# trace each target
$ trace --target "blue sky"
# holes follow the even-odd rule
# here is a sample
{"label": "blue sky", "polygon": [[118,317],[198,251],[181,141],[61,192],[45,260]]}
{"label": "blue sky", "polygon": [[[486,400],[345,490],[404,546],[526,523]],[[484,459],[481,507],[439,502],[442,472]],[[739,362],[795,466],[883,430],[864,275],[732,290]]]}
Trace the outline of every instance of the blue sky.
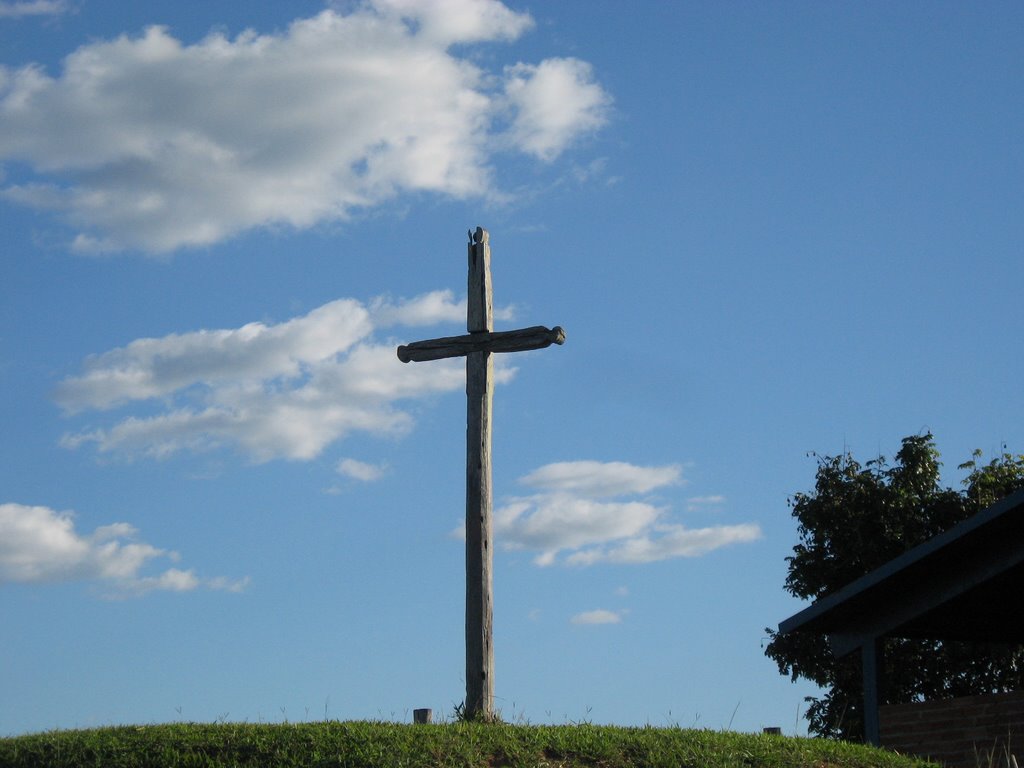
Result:
{"label": "blue sky", "polygon": [[464,331],[467,228],[490,230],[498,328],[563,325],[565,346],[501,357],[494,411],[496,694],[504,717],[538,723],[576,721],[805,732],[801,700],[815,689],[783,679],[761,650],[763,630],[802,607],[784,592],[785,560],[797,538],[786,497],[812,487],[817,454],[893,455],[902,436],[932,430],[945,457],[948,485],[971,452],[1024,447],[1019,389],[1024,188],[1022,6],[1012,3],[524,3],[483,0],[253,3],[6,0],[0,4],[0,360],[4,457],[0,465],[0,733],[173,720],[409,719],[417,706],[448,716],[463,696],[464,396],[460,362],[399,363],[397,344]]}

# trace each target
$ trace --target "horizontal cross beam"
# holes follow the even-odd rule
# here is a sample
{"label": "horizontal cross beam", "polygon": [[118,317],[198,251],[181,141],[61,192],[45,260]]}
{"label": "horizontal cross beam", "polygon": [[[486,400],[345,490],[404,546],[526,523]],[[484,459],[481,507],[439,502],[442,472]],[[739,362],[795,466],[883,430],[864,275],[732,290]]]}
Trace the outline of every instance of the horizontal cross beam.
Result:
{"label": "horizontal cross beam", "polygon": [[427,361],[468,355],[473,352],[483,351],[496,353],[522,351],[546,348],[552,344],[562,345],[566,339],[564,330],[558,326],[552,329],[542,326],[536,326],[527,328],[509,331],[491,332],[482,331],[454,337],[446,337],[416,342],[398,347],[397,354],[402,363]]}

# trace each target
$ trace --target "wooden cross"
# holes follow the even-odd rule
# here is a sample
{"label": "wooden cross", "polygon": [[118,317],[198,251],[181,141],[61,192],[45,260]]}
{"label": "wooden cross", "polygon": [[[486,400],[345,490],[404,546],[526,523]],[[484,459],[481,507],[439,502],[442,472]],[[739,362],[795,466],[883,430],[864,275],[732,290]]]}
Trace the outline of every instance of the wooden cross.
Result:
{"label": "wooden cross", "polygon": [[466,586],[466,694],[464,713],[468,719],[492,720],[494,692],[492,629],[492,560],[491,414],[494,380],[491,353],[532,350],[565,343],[565,334],[561,326],[551,329],[541,326],[503,332],[494,332],[489,236],[487,231],[479,227],[470,237],[469,247],[467,335],[420,341],[398,347],[397,354],[402,363],[466,356],[467,385]]}

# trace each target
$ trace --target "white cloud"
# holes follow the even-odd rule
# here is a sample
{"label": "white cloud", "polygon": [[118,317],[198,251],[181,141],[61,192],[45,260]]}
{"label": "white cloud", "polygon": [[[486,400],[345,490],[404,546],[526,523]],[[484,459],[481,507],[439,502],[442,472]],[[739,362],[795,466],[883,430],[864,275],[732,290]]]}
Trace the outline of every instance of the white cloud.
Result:
{"label": "white cloud", "polygon": [[[403,299],[396,304],[387,297],[378,297],[371,302],[369,309],[374,324],[379,327],[387,327],[398,325],[411,327],[431,325],[444,322],[464,323],[467,315],[467,300],[454,301],[452,290],[439,290],[424,294],[412,300]],[[507,321],[515,319],[515,306],[493,307],[493,316],[495,320]]]}
{"label": "white cloud", "polygon": [[3,502],[0,506],[0,583],[56,583],[78,581],[97,582],[117,595],[142,594],[156,590],[183,592],[200,588],[240,591],[248,580],[230,580],[225,578],[201,579],[191,570],[172,568],[154,576],[140,574],[150,561],[161,558],[177,561],[179,554],[136,541],[137,529],[126,523],[116,523],[98,528],[90,535],[79,534],[75,529],[73,514],[66,512],[58,512],[43,506],[30,506]]}
{"label": "white cloud", "polygon": [[254,322],[235,329],[173,334],[158,339],[148,338],[132,341],[130,345],[87,359],[83,376],[68,378],[58,386],[55,397],[58,403],[71,412],[87,408],[105,409],[129,401],[160,397],[193,384],[216,385],[227,381],[239,387],[246,382],[279,378],[290,379],[302,373],[304,365],[323,362],[350,348],[368,335],[372,327],[367,310],[355,300],[338,300],[319,307],[305,316],[272,326]]}
{"label": "white cloud", "polygon": [[639,564],[680,557],[696,557],[731,544],[752,541],[760,537],[760,528],[754,524],[728,525],[694,529],[668,521],[669,509],[646,498],[629,500],[618,497],[640,495],[682,483],[679,465],[645,467],[619,462],[576,461],[549,464],[526,475],[520,482],[540,490],[533,495],[513,498],[496,510],[494,520],[496,540],[506,548],[535,551],[535,564],[546,566],[561,562],[566,565],[585,566],[600,563]]}
{"label": "white cloud", "polygon": [[494,523],[497,538],[505,547],[542,552],[537,559],[539,565],[552,565],[559,550],[587,547],[603,542],[638,536],[658,519],[661,510],[651,504],[640,502],[620,503],[595,501],[566,494],[549,494],[517,500],[496,510]]}
{"label": "white cloud", "polygon": [[579,625],[589,625],[616,624],[621,622],[622,616],[620,613],[603,609],[582,612],[573,616],[570,620],[572,624]]}
{"label": "white cloud", "polygon": [[378,480],[383,477],[387,470],[387,465],[377,465],[359,461],[351,458],[347,458],[340,461],[337,466],[337,472],[347,477],[364,482],[373,482]]}
{"label": "white cloud", "polygon": [[429,0],[374,0],[373,4],[383,15],[414,22],[419,36],[436,44],[467,43],[498,39],[512,40],[533,26],[534,22],[528,14],[514,12],[496,0]]}
{"label": "white cloud", "polygon": [[552,161],[582,134],[596,130],[605,124],[611,97],[593,80],[591,65],[574,58],[547,59],[538,65],[518,64],[507,69],[506,95],[515,112],[511,133],[515,146],[545,161]]}
{"label": "white cloud", "polygon": [[550,492],[569,492],[589,497],[610,497],[631,494],[646,493],[657,488],[679,483],[681,479],[681,468],[678,464],[658,467],[643,467],[620,462],[574,461],[548,464],[528,474],[519,481],[523,484]]}
{"label": "white cloud", "polygon": [[725,525],[691,530],[679,524],[673,525],[655,526],[650,534],[630,539],[611,547],[597,547],[570,555],[565,562],[570,565],[591,565],[602,562],[622,564],[641,564],[679,557],[697,557],[731,544],[752,542],[762,537],[760,527],[754,524]]}
{"label": "white cloud", "polygon": [[688,511],[693,512],[709,507],[718,507],[726,502],[725,496],[721,495],[709,495],[707,496],[698,496],[687,499],[687,507]]}
{"label": "white cloud", "polygon": [[[412,417],[400,407],[402,401],[465,388],[465,367],[461,359],[441,360],[425,364],[401,364],[396,355],[396,342],[374,338],[374,318],[383,317],[388,325],[407,321],[416,325],[451,319],[449,294],[436,293],[392,304],[376,299],[367,306],[350,298],[333,301],[302,316],[278,324],[250,323],[235,329],[205,330],[137,340],[85,360],[82,374],[69,377],[57,386],[54,399],[69,413],[144,405],[146,415],[127,414],[110,425],[65,434],[61,443],[71,449],[92,443],[102,453],[163,458],[180,451],[201,451],[233,446],[258,462],[278,458],[306,460],[319,456],[327,446],[356,431],[387,437],[405,434],[412,427]],[[514,374],[513,368],[498,366],[495,380],[508,381]]]}
{"label": "white cloud", "polygon": [[59,15],[69,11],[69,6],[67,0],[15,0],[6,2],[0,2],[0,18],[18,18],[26,16],[53,15]]}
{"label": "white cloud", "polygon": [[[515,39],[533,24],[531,18],[492,0],[367,0],[346,14],[329,9],[268,35],[249,30],[230,38],[216,31],[194,44],[178,40],[165,28],[153,25],[137,35],[87,43],[64,59],[62,73],[53,77],[37,65],[0,69],[0,160],[18,161],[28,174],[0,190],[8,201],[55,211],[76,231],[72,246],[84,252],[135,249],[155,253],[215,243],[254,227],[287,226],[301,229],[340,219],[408,192],[428,192],[459,198],[495,194],[493,154],[509,148],[551,161],[580,135],[602,125],[609,100],[584,61],[553,58],[490,73],[456,44]],[[42,3],[4,6],[43,8]]]}
{"label": "white cloud", "polygon": [[467,303],[465,299],[456,303],[451,290],[439,290],[424,294],[411,300],[402,300],[396,304],[386,297],[380,297],[373,300],[370,305],[370,313],[375,324],[380,327],[388,327],[398,325],[413,327],[431,325],[443,322],[462,323],[467,315]]}

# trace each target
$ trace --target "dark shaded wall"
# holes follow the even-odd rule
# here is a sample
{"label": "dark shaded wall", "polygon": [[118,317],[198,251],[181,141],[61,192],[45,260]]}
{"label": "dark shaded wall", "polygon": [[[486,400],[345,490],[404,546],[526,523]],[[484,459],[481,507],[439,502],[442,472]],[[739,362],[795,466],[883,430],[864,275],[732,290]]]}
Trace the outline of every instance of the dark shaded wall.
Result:
{"label": "dark shaded wall", "polygon": [[880,737],[882,746],[900,753],[921,756],[957,768],[1007,768],[1007,754],[1014,754],[1024,766],[1024,690],[1011,693],[965,697],[939,701],[884,706],[880,708]]}

